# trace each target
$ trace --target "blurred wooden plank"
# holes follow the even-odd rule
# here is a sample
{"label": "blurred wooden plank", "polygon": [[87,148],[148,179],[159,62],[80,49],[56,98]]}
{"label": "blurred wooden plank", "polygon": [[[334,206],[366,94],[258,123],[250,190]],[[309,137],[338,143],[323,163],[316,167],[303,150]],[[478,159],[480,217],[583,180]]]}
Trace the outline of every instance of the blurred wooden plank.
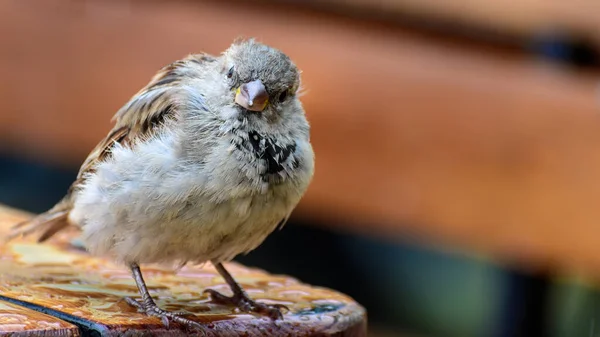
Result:
{"label": "blurred wooden plank", "polygon": [[29,336],[65,337],[70,336],[80,336],[79,331],[77,327],[71,324],[54,317],[16,305],[6,302],[0,301],[0,336],[22,337]]}
{"label": "blurred wooden plank", "polygon": [[588,38],[600,49],[600,2],[593,0],[562,1],[558,0],[465,0],[459,1],[419,0],[336,0],[316,1],[310,1],[315,7],[332,6],[340,11],[349,10],[366,12],[376,15],[388,17],[394,16],[403,17],[411,16],[429,23],[441,22],[469,27],[474,30],[481,29],[502,35],[517,36],[528,38],[551,32]]}
{"label": "blurred wooden plank", "polygon": [[[42,310],[71,322],[75,322],[86,330],[103,335],[148,333],[148,328],[154,334],[184,336],[188,334],[174,323],[167,331],[159,319],[141,314],[120,299],[126,296],[138,298],[137,289],[127,269],[102,259],[92,257],[70,246],[68,242],[72,235],[65,234],[54,240],[54,244],[40,244],[30,241],[18,240],[0,249],[0,298],[37,310]],[[347,296],[328,289],[312,287],[287,276],[270,275],[262,271],[231,263],[227,267],[253,298],[267,302],[287,305],[291,311],[284,314],[284,320],[274,322],[270,318],[238,313],[232,308],[208,303],[208,297],[201,292],[208,287],[230,294],[228,287],[211,265],[203,268],[195,267],[186,267],[177,272],[158,266],[142,266],[148,286],[158,305],[169,310],[190,313],[192,319],[205,325],[205,336],[301,336],[366,336],[366,314],[363,308]],[[13,224],[24,219],[23,215],[0,205],[0,236]]]}
{"label": "blurred wooden plank", "polygon": [[504,53],[491,53],[413,36],[405,31],[302,11],[292,12],[237,2],[235,6],[213,2],[108,2],[92,1],[55,4],[39,1],[6,1],[0,3],[0,70],[5,81],[0,82],[0,133],[2,149],[58,163],[79,165],[88,152],[110,127],[109,118],[161,66],[192,51],[221,52],[236,35],[255,36],[286,51],[302,67],[307,94],[303,99],[310,119],[317,160],[315,181],[295,215],[324,220],[364,233],[393,237],[418,238],[490,254],[509,261],[576,270],[600,276],[599,209],[596,204],[600,197],[600,116],[597,74],[576,72],[542,64],[535,60]]}

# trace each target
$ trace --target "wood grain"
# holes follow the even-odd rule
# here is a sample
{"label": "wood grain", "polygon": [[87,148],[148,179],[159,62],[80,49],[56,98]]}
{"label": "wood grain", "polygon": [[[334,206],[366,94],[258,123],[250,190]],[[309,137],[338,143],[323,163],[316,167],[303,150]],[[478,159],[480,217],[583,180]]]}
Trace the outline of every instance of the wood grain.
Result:
{"label": "wood grain", "polygon": [[0,336],[22,337],[31,336],[62,337],[79,336],[79,329],[75,326],[60,319],[29,309],[8,302],[0,301]]}
{"label": "wood grain", "polygon": [[[183,327],[173,324],[166,330],[159,319],[139,313],[121,299],[125,296],[138,298],[137,289],[127,268],[102,259],[92,257],[68,243],[73,237],[71,232],[62,235],[50,244],[40,244],[30,241],[18,240],[0,248],[0,324],[3,319],[3,300],[31,309],[42,311],[75,324],[87,331],[92,331],[102,335],[128,334],[135,335],[148,330],[155,334],[177,336],[184,336],[188,334]],[[186,267],[176,272],[161,266],[142,266],[149,289],[159,306],[172,311],[185,312],[205,327],[204,336],[366,336],[366,314],[363,308],[347,296],[328,289],[312,287],[290,277],[277,275],[231,263],[226,267],[252,297],[260,301],[283,304],[290,309],[279,322],[268,318],[240,313],[233,308],[212,304],[202,290],[210,288],[230,294],[228,287],[212,266],[198,267]],[[0,234],[5,233],[11,224],[24,219],[22,215],[0,205]]]}

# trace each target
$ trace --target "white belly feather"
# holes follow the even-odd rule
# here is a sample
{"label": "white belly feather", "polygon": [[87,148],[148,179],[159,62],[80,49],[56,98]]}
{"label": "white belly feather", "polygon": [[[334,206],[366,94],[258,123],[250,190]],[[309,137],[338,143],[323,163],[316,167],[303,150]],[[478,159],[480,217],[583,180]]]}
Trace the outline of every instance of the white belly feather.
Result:
{"label": "white belly feather", "polygon": [[183,165],[177,153],[173,135],[163,135],[135,147],[135,152],[128,148],[116,146],[110,159],[98,165],[95,173],[91,175],[76,196],[70,220],[81,227],[83,231],[82,237],[91,253],[111,257],[123,263],[169,263],[217,261],[227,261],[239,254],[256,248],[294,208],[305,190],[290,182],[270,187],[262,191],[254,191],[247,188],[247,193],[240,193],[239,186],[231,187],[232,193],[231,198],[223,200],[222,195],[229,188],[225,181],[221,184],[220,201],[216,201],[210,189],[217,185],[212,174],[203,174],[197,165]]}

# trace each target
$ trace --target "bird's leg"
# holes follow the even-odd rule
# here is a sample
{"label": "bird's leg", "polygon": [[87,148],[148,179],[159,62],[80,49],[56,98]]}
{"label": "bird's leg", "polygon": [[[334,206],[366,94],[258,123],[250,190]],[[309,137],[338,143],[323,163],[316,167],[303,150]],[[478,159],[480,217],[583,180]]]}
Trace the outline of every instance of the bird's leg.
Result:
{"label": "bird's leg", "polygon": [[170,320],[194,328],[203,328],[200,324],[191,320],[179,316],[178,314],[164,310],[158,307],[150,295],[142,275],[139,265],[137,263],[133,263],[129,266],[141,296],[141,302],[128,297],[124,298],[127,303],[137,308],[139,312],[143,312],[150,316],[159,317],[164,325],[168,328]]}
{"label": "bird's leg", "polygon": [[207,289],[203,292],[210,294],[212,302],[220,304],[232,305],[235,306],[244,312],[253,312],[266,315],[273,319],[284,319],[280,309],[290,310],[284,305],[279,304],[271,305],[257,302],[251,299],[241,286],[236,282],[232,276],[224,267],[221,263],[213,263],[216,269],[225,280],[230,287],[234,296],[228,297],[212,289]]}

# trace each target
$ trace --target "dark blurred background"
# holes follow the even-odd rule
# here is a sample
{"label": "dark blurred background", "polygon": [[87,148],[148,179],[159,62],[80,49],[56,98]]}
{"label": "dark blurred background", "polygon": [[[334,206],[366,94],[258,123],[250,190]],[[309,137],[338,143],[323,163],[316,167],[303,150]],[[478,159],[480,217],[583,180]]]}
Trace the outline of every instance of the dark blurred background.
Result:
{"label": "dark blurred background", "polygon": [[600,3],[596,0],[502,0],[440,1],[429,0],[217,1],[83,1],[3,0],[0,9],[0,203],[34,212],[46,210],[64,194],[89,150],[108,132],[112,115],[164,65],[191,52],[221,53],[237,36],[253,36],[288,53],[301,68],[307,93],[303,100],[309,116],[317,159],[314,183],[286,229],[275,233],[256,251],[238,259],[241,263],[295,276],[312,284],[334,288],[352,296],[368,309],[371,336],[494,337],[523,336],[600,336],[600,147],[600,56]]}

